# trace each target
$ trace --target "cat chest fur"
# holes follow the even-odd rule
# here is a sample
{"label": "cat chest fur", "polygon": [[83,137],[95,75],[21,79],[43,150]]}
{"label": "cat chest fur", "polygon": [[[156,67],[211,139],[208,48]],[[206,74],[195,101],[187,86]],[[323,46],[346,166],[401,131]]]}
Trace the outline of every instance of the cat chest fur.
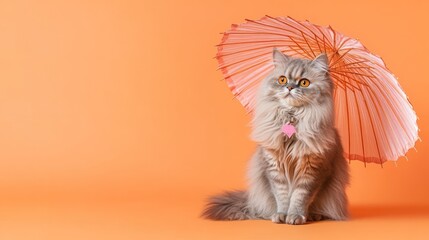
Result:
{"label": "cat chest fur", "polygon": [[298,180],[310,172],[318,171],[324,168],[330,161],[329,157],[332,150],[332,144],[334,144],[335,133],[329,129],[319,129],[319,134],[316,136],[303,131],[302,127],[298,123],[296,126],[297,130],[296,134],[289,138],[283,134],[278,134],[276,145],[262,147],[263,156],[267,166],[267,173],[276,180],[282,182],[286,182],[292,185]]}

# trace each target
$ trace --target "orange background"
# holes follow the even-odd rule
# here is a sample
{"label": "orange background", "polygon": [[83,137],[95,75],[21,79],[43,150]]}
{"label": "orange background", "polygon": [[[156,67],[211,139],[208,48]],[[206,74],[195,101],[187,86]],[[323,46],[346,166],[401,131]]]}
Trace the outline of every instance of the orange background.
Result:
{"label": "orange background", "polygon": [[[429,149],[427,93],[429,88],[427,68],[429,51],[428,15],[429,7],[428,1],[334,1],[318,2],[289,0],[252,2],[230,0],[224,1],[26,1],[0,1],[0,239],[266,239],[302,238],[357,239],[428,239],[429,209]],[[367,48],[383,58],[411,100],[419,117],[420,137],[424,140],[416,145],[418,152],[411,150],[408,154],[409,161],[400,158],[397,167],[389,161],[383,169],[378,165],[363,166],[362,162],[351,162],[352,180],[349,190],[351,218],[348,222],[324,222],[300,226],[275,225],[267,221],[211,222],[198,217],[207,196],[228,189],[244,188],[247,162],[255,146],[249,139],[249,119],[240,103],[232,98],[213,57],[221,37],[219,33],[229,28],[230,24],[243,22],[244,18],[257,19],[266,14],[277,16],[289,15],[300,20],[307,19],[320,25],[332,25],[334,29],[361,40]]]}

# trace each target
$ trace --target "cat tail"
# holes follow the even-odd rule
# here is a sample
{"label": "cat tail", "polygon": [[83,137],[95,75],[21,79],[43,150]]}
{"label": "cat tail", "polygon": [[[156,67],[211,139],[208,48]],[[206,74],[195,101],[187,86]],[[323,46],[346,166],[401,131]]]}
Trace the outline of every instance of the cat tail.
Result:
{"label": "cat tail", "polygon": [[247,198],[248,200],[247,192],[243,191],[227,191],[220,195],[213,196],[209,198],[209,201],[203,213],[202,212],[202,217],[213,220],[243,220],[252,218],[249,210],[248,203]]}

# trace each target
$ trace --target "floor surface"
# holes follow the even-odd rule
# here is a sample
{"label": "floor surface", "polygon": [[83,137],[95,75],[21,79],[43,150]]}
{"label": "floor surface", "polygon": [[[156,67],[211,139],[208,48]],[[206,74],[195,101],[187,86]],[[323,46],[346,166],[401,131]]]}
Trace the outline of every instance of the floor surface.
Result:
{"label": "floor surface", "polygon": [[360,239],[429,239],[429,206],[386,206],[350,205],[351,219],[343,222],[325,221],[296,226],[274,224],[269,221],[241,221],[225,222],[204,220],[198,217],[203,205],[188,204],[186,200],[174,201],[155,198],[149,201],[123,201],[104,203],[99,201],[91,203],[87,202],[61,202],[54,203],[50,202],[2,204],[0,208],[0,239],[10,240],[21,239],[92,239],[195,239]]}

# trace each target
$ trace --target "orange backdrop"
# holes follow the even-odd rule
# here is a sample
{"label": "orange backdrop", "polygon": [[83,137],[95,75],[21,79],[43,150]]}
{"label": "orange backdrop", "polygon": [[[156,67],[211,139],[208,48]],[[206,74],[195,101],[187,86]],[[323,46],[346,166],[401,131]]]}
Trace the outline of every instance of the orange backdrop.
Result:
{"label": "orange backdrop", "polygon": [[[354,229],[370,230],[375,234],[401,237],[401,230],[390,230],[413,218],[413,227],[402,233],[411,232],[424,239],[429,235],[421,226],[429,224],[429,173],[428,93],[429,22],[427,1],[303,1],[289,0],[252,2],[241,0],[217,1],[100,1],[17,1],[0,1],[0,209],[0,239],[93,239],[143,239],[175,238],[218,239],[265,236],[270,231],[273,237],[323,235],[331,238],[349,236],[364,237],[363,232],[349,233]],[[219,71],[214,56],[223,31],[233,23],[242,23],[245,18],[258,19],[266,14],[277,16],[289,15],[300,20],[307,19],[320,25],[328,25],[349,36],[357,38],[375,54],[382,56],[391,71],[395,73],[418,114],[421,141],[408,154],[409,161],[400,158],[397,168],[393,163],[364,167],[361,162],[351,162],[352,180],[349,192],[353,219],[346,223],[320,223],[297,228],[282,226],[290,232],[284,236],[281,227],[258,221],[226,223],[217,223],[201,220],[198,216],[206,196],[225,189],[244,188],[247,162],[255,146],[249,139],[249,118],[238,101],[234,100]],[[340,225],[343,232],[335,230]]]}

